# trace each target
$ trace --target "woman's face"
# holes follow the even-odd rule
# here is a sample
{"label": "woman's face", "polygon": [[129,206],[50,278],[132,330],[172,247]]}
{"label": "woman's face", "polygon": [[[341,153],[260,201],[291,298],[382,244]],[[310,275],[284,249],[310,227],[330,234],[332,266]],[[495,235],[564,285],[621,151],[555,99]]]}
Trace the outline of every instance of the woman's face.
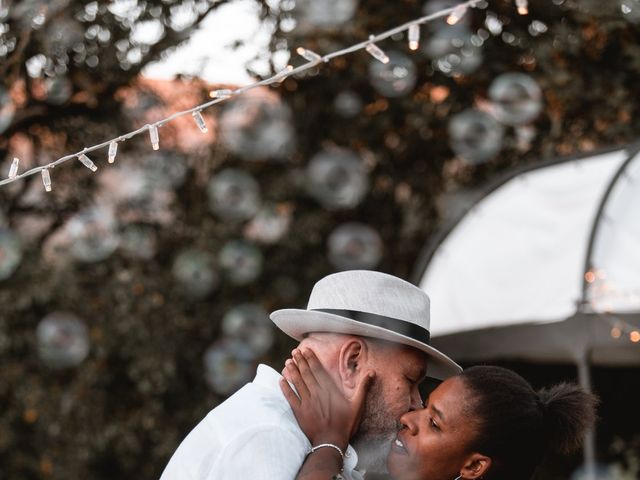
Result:
{"label": "woman's face", "polygon": [[471,415],[469,392],[461,379],[454,377],[440,384],[430,395],[424,409],[410,412],[402,416],[400,420],[404,426],[392,444],[387,461],[388,471],[395,480],[452,480],[458,476],[461,469],[472,452],[468,450],[469,441],[475,437],[477,427]]}

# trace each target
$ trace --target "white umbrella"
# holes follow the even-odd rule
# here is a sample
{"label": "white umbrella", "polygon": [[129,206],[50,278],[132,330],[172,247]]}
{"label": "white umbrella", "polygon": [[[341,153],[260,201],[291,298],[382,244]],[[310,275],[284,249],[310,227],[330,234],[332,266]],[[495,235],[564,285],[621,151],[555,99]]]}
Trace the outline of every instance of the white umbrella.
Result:
{"label": "white umbrella", "polygon": [[[431,296],[433,344],[458,361],[469,362],[496,359],[520,359],[539,362],[573,362],[577,365],[581,384],[590,390],[589,364],[615,365],[640,363],[640,282],[640,156],[635,148],[628,147],[584,157],[556,161],[511,175],[496,186],[453,224],[424,253],[417,283]],[[588,472],[594,472],[595,449],[592,431],[585,441],[585,462]]]}

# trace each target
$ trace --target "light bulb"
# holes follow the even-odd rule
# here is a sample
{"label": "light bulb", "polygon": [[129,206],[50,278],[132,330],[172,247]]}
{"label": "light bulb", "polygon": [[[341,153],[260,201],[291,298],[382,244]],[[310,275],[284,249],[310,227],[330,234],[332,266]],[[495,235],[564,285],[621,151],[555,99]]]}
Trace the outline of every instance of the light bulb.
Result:
{"label": "light bulb", "polygon": [[[385,64],[389,62],[389,57],[385,54],[383,50],[373,43],[369,43],[365,48],[368,53],[376,59]],[[371,39],[374,37],[372,36],[369,38]]]}
{"label": "light bulb", "polygon": [[8,176],[8,178],[12,179],[16,178],[18,170],[19,164],[19,158],[15,157],[14,157],[12,162]]}
{"label": "light bulb", "polygon": [[209,93],[210,98],[229,98],[233,93],[233,91],[229,89],[217,89],[219,90],[214,90]]}
{"label": "light bulb", "polygon": [[158,126],[152,125],[149,126],[149,131],[150,139],[152,146],[153,150],[158,150],[159,148],[159,135],[157,127]]}
{"label": "light bulb", "polygon": [[459,21],[465,14],[467,10],[467,6],[465,5],[460,5],[454,9],[447,18],[446,22],[450,25],[454,25],[459,22]]}
{"label": "light bulb", "polygon": [[41,172],[43,184],[46,192],[50,192],[52,189],[51,179],[50,177],[49,170],[44,168]]}
{"label": "light bulb", "polygon": [[114,163],[116,157],[117,151],[117,142],[113,141],[114,142],[111,142],[109,146],[108,157],[108,162],[110,163]]}
{"label": "light bulb", "polygon": [[274,76],[268,84],[278,84],[282,82],[289,74],[293,69],[294,67],[291,65],[287,65],[284,69]]}
{"label": "light bulb", "polygon": [[206,123],[200,111],[194,111],[192,114],[195,121],[198,127],[202,133],[206,133],[208,130]]}
{"label": "light bulb", "polygon": [[320,55],[310,50],[306,49],[302,47],[298,47],[296,50],[297,53],[304,58],[310,62],[316,62],[321,60],[322,58]]}
{"label": "light bulb", "polygon": [[528,13],[528,1],[526,0],[515,0],[515,5],[516,3],[517,10],[520,15],[527,15]]}
{"label": "light bulb", "polygon": [[85,154],[81,154],[78,156],[78,160],[85,166],[92,171],[97,171],[97,167]]}
{"label": "light bulb", "polygon": [[408,41],[410,50],[414,51],[418,49],[419,45],[420,32],[420,28],[418,24],[413,24],[409,26],[408,35]]}

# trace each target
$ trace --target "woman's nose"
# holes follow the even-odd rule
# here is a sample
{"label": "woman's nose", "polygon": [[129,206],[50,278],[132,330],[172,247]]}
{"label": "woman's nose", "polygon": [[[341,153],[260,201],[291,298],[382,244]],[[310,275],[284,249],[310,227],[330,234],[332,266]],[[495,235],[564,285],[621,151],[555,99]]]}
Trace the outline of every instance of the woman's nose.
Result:
{"label": "woman's nose", "polygon": [[414,436],[418,431],[418,422],[416,421],[417,413],[415,412],[408,412],[400,417],[400,421],[401,425],[409,431]]}

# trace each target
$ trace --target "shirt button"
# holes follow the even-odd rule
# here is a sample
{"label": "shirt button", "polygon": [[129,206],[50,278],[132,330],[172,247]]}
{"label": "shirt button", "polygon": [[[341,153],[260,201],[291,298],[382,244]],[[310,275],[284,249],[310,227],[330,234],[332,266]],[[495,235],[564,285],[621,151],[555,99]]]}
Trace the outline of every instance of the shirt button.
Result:
{"label": "shirt button", "polygon": [[345,458],[346,456],[347,458],[351,456],[351,453],[348,449],[345,454]]}

